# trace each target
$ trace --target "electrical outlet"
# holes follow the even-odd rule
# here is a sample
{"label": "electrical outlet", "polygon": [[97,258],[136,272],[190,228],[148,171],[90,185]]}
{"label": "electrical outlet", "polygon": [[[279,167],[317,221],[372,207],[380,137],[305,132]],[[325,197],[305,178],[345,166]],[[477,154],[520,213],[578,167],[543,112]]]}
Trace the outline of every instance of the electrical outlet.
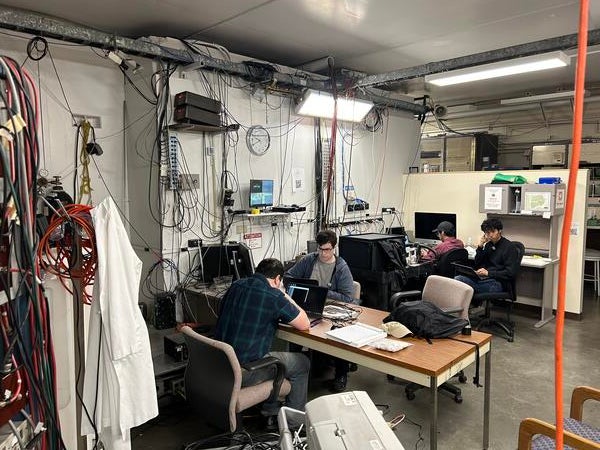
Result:
{"label": "electrical outlet", "polygon": [[396,212],[395,207],[382,207],[382,213],[388,213],[392,214]]}
{"label": "electrical outlet", "polygon": [[205,148],[206,156],[210,157],[214,156],[214,150],[215,150],[213,146],[208,146]]}
{"label": "electrical outlet", "polygon": [[181,186],[181,190],[185,190],[200,189],[200,174],[181,174],[180,178]]}

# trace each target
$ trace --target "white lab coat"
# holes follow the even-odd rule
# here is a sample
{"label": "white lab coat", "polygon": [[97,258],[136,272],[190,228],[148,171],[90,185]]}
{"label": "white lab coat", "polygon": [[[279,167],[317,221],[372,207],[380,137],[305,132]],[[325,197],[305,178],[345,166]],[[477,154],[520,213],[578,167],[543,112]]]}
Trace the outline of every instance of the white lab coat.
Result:
{"label": "white lab coat", "polygon": [[[150,344],[147,328],[138,306],[138,290],[142,267],[142,263],[132,249],[117,208],[111,198],[107,198],[91,211],[96,235],[98,259],[91,310],[83,395],[84,403],[90,415],[95,414],[95,423],[106,450],[125,450],[130,448],[129,429],[144,423],[159,414]],[[83,409],[82,414],[82,435],[94,434],[94,430]]]}

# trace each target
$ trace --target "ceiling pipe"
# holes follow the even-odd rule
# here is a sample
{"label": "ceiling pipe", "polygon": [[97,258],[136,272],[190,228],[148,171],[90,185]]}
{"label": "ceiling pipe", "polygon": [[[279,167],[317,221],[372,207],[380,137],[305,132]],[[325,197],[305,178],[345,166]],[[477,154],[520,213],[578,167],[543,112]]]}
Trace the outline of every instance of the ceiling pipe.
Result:
{"label": "ceiling pipe", "polygon": [[[355,87],[364,87],[380,85],[447,71],[507,60],[520,57],[560,50],[565,50],[577,47],[578,38],[577,34],[566,35],[494,50],[479,53],[451,59],[434,62],[381,74],[371,75],[364,77],[356,82]],[[600,28],[588,32],[588,46],[600,44]]]}

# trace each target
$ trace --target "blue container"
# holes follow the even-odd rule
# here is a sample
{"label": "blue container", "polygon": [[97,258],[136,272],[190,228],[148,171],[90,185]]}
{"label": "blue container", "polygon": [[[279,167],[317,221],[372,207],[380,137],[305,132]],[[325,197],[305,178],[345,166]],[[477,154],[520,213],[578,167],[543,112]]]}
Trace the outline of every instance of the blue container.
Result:
{"label": "blue container", "polygon": [[561,178],[559,177],[540,177],[538,181],[538,184],[560,184],[561,182]]}

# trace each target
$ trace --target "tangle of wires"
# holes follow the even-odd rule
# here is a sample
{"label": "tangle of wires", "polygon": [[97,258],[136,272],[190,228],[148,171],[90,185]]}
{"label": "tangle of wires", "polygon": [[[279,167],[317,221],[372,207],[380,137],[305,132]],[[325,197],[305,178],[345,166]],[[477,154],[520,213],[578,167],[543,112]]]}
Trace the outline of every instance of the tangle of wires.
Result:
{"label": "tangle of wires", "polygon": [[266,433],[258,435],[252,435],[242,430],[241,432],[229,433],[219,435],[197,441],[186,446],[184,450],[195,450],[206,449],[216,447],[226,447],[227,449],[236,450],[246,449],[251,450],[275,450],[280,448],[279,443],[279,434],[273,433]]}
{"label": "tangle of wires", "polygon": [[62,284],[68,292],[73,293],[69,280],[79,280],[82,288],[82,300],[87,304],[91,304],[92,299],[91,288],[93,283],[97,260],[97,252],[95,240],[95,233],[90,212],[92,206],[87,205],[72,204],[63,207],[55,212],[44,235],[41,237],[37,252],[42,269],[58,276]]}
{"label": "tangle of wires", "polygon": [[1,354],[3,362],[0,375],[5,402],[0,410],[2,422],[7,423],[13,418],[8,415],[11,411],[16,414],[22,409],[26,411],[35,427],[34,436],[30,442],[19,442],[20,448],[61,449],[65,447],[61,436],[57,405],[56,374],[48,304],[41,281],[42,271],[36,255],[37,241],[35,212],[38,200],[37,176],[39,160],[39,93],[32,76],[14,60],[0,55],[0,102],[6,106],[0,113],[0,133],[3,137],[0,141],[0,152],[3,190],[1,204],[2,223],[0,254],[0,265],[3,273],[0,277],[0,286],[7,301],[0,308],[0,333],[2,340]]}

